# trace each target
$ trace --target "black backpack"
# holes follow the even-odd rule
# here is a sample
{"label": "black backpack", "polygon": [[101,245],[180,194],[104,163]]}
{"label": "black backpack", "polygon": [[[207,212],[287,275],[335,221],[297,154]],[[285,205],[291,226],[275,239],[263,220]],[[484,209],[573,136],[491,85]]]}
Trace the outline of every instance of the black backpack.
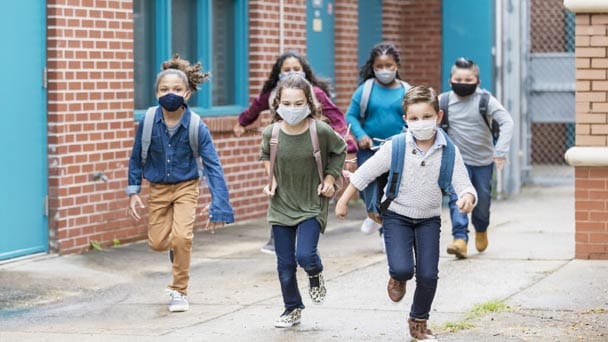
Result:
{"label": "black backpack", "polygon": [[[491,123],[487,115],[488,111],[488,106],[490,95],[487,91],[483,90],[479,104],[479,112],[483,119],[486,125],[492,134],[493,142],[495,145],[500,133],[499,125],[497,121],[491,118]],[[450,92],[442,93],[439,99],[439,106],[442,111],[443,109],[443,117],[440,126],[445,132],[449,133],[448,131],[449,127],[448,114],[449,96]]]}

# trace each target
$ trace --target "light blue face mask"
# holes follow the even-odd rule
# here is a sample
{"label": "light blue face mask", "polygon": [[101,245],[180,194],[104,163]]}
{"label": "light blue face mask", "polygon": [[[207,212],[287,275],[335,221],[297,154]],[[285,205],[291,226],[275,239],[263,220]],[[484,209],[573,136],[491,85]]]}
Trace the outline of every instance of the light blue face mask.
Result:
{"label": "light blue face mask", "polygon": [[306,76],[305,72],[299,71],[289,71],[291,72],[281,73],[279,75],[279,79],[281,80],[288,76],[295,75],[297,75],[303,78],[307,77]]}
{"label": "light blue face mask", "polygon": [[397,70],[382,69],[380,70],[374,72],[374,73],[377,80],[381,83],[387,85],[393,82],[394,78],[395,80]]}
{"label": "light blue face mask", "polygon": [[308,105],[297,107],[290,107],[279,105],[277,109],[277,113],[282,117],[284,121],[290,125],[295,125],[299,123],[309,116],[311,112]]}

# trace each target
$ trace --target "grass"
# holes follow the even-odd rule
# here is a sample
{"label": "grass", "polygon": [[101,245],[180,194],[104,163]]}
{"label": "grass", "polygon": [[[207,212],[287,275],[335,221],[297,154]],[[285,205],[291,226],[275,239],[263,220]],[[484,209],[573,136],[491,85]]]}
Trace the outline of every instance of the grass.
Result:
{"label": "grass", "polygon": [[460,321],[454,322],[447,322],[438,328],[438,330],[452,333],[463,330],[469,329],[475,327],[475,326],[471,321],[479,318],[489,313],[492,313],[510,310],[510,307],[506,305],[503,301],[490,301],[475,305],[472,309],[467,312],[464,319]]}

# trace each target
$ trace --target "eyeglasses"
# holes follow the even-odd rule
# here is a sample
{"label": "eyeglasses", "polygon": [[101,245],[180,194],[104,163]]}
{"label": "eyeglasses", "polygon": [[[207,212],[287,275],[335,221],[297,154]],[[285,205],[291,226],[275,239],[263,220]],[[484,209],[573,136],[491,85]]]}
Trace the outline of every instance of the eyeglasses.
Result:
{"label": "eyeglasses", "polygon": [[472,60],[464,58],[465,57],[459,57],[454,63],[455,66],[459,68],[463,68],[467,69],[473,67],[475,64]]}

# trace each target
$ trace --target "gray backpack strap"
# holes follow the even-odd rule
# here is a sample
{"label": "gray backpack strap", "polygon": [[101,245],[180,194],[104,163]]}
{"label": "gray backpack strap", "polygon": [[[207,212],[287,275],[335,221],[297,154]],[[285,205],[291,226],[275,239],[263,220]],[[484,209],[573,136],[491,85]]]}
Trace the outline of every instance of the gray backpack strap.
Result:
{"label": "gray backpack strap", "polygon": [[201,159],[199,155],[198,142],[198,138],[200,122],[200,116],[194,112],[190,111],[191,116],[189,126],[189,143],[193,153],[193,156],[197,162],[198,167],[199,171],[199,175],[201,175],[202,169],[202,163]]}
{"label": "gray backpack strap", "polygon": [[363,85],[363,88],[361,96],[360,105],[360,120],[362,121],[365,119],[366,111],[369,101],[373,85],[374,85],[375,80],[374,78],[370,78],[365,81]]}
{"label": "gray backpack strap", "polygon": [[142,142],[141,155],[142,165],[145,165],[147,160],[149,149],[151,142],[152,130],[155,116],[158,106],[153,106],[155,107],[151,107],[146,111],[143,123],[143,127],[141,141]]}
{"label": "gray backpack strap", "polygon": [[401,80],[398,81],[401,83],[401,84],[405,91],[406,92],[408,91],[411,86],[410,84],[405,81]]}

